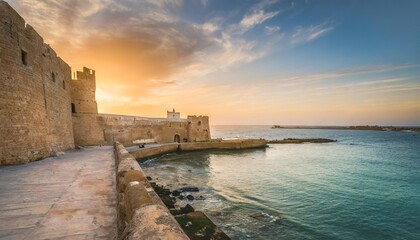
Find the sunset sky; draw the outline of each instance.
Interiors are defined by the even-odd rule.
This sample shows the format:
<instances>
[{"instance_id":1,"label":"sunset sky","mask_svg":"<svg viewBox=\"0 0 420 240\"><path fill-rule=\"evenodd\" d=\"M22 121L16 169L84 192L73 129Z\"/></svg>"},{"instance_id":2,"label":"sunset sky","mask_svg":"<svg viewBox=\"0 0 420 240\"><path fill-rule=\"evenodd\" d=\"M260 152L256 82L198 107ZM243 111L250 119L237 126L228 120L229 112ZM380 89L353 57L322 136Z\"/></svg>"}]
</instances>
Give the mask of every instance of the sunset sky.
<instances>
[{"instance_id":1,"label":"sunset sky","mask_svg":"<svg viewBox=\"0 0 420 240\"><path fill-rule=\"evenodd\" d=\"M416 0L295 0L291 1L209 0L91 0L9 0L9 4L37 30L44 39L75 71L85 66L96 70L97 86L97 98L100 112L155 117L164 117L168 109L176 108L184 118L188 114L209 115L212 124L356 125L363 124L396 125L420 125L420 1Z\"/></svg>"}]
</instances>

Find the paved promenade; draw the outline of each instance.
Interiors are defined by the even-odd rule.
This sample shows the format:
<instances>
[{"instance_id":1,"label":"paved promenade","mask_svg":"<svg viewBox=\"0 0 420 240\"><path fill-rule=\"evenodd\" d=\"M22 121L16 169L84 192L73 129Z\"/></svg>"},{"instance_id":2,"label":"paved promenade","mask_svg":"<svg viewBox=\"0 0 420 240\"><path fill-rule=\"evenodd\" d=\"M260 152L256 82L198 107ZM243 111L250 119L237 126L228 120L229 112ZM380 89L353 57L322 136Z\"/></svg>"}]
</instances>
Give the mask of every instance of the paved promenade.
<instances>
[{"instance_id":1,"label":"paved promenade","mask_svg":"<svg viewBox=\"0 0 420 240\"><path fill-rule=\"evenodd\" d=\"M19 166L0 167L0 239L113 239L116 233L116 222L115 177L113 149L110 145L106 147L92 147L67 152L63 155Z\"/></svg>"}]
</instances>

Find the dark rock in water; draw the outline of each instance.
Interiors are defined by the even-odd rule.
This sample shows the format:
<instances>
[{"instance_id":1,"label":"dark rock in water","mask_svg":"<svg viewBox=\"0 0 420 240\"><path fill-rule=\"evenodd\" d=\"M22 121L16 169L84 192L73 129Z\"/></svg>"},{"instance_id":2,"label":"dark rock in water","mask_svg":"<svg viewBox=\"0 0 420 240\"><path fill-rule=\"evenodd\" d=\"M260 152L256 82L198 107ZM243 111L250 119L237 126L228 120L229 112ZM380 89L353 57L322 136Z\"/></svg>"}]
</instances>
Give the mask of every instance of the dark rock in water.
<instances>
[{"instance_id":1,"label":"dark rock in water","mask_svg":"<svg viewBox=\"0 0 420 240\"><path fill-rule=\"evenodd\" d=\"M182 214L182 211L179 209L169 209L171 214L175 216L178 215Z\"/></svg>"},{"instance_id":2,"label":"dark rock in water","mask_svg":"<svg viewBox=\"0 0 420 240\"><path fill-rule=\"evenodd\" d=\"M201 195L198 197L194 199L196 200L205 200L205 197Z\"/></svg>"},{"instance_id":3,"label":"dark rock in water","mask_svg":"<svg viewBox=\"0 0 420 240\"><path fill-rule=\"evenodd\" d=\"M172 193L173 196L178 196L183 192L179 190L178 190L174 190Z\"/></svg>"},{"instance_id":4,"label":"dark rock in water","mask_svg":"<svg viewBox=\"0 0 420 240\"><path fill-rule=\"evenodd\" d=\"M197 192L200 190L196 187L183 187L177 190L180 190L178 191L185 192Z\"/></svg>"},{"instance_id":5,"label":"dark rock in water","mask_svg":"<svg viewBox=\"0 0 420 240\"><path fill-rule=\"evenodd\" d=\"M146 177L148 181L151 181L153 179L149 176Z\"/></svg>"},{"instance_id":6,"label":"dark rock in water","mask_svg":"<svg viewBox=\"0 0 420 240\"><path fill-rule=\"evenodd\" d=\"M188 213L193 212L196 210L189 204L188 203L185 207L181 207L180 209L183 214L187 214Z\"/></svg>"},{"instance_id":7,"label":"dark rock in water","mask_svg":"<svg viewBox=\"0 0 420 240\"><path fill-rule=\"evenodd\" d=\"M187 195L186 198L191 201L194 200L194 196L190 195Z\"/></svg>"},{"instance_id":8,"label":"dark rock in water","mask_svg":"<svg viewBox=\"0 0 420 240\"><path fill-rule=\"evenodd\" d=\"M192 172L192 170L190 169L188 169L188 172Z\"/></svg>"},{"instance_id":9,"label":"dark rock in water","mask_svg":"<svg viewBox=\"0 0 420 240\"><path fill-rule=\"evenodd\" d=\"M185 197L184 195L180 195L179 194L178 199L182 200L186 198Z\"/></svg>"},{"instance_id":10,"label":"dark rock in water","mask_svg":"<svg viewBox=\"0 0 420 240\"><path fill-rule=\"evenodd\" d=\"M171 193L169 189L164 188L164 186L161 186L155 183L151 182L151 185L157 194L161 199L163 203L168 207L166 208L174 208L174 206L176 199L171 197L170 194Z\"/></svg>"}]
</instances>

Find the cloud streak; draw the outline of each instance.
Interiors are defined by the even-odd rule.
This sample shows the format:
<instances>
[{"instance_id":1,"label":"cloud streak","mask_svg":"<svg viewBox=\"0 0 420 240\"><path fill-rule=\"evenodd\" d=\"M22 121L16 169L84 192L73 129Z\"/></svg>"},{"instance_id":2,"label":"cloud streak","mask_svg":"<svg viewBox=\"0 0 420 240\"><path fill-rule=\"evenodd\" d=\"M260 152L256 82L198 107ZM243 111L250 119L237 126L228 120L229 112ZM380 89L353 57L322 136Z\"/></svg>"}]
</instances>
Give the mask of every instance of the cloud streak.
<instances>
[{"instance_id":1,"label":"cloud streak","mask_svg":"<svg viewBox=\"0 0 420 240\"><path fill-rule=\"evenodd\" d=\"M240 24L243 28L247 30L259 24L260 24L269 19L272 18L278 14L279 14L279 11L270 12L266 12L263 10L257 10L247 15L241 20Z\"/></svg>"},{"instance_id":2,"label":"cloud streak","mask_svg":"<svg viewBox=\"0 0 420 240\"><path fill-rule=\"evenodd\" d=\"M307 42L309 42L317 39L334 29L334 26L327 22L316 25L310 25L309 27L305 27L299 26L295 28L291 36L290 37L290 43L293 44L297 44Z\"/></svg>"}]
</instances>

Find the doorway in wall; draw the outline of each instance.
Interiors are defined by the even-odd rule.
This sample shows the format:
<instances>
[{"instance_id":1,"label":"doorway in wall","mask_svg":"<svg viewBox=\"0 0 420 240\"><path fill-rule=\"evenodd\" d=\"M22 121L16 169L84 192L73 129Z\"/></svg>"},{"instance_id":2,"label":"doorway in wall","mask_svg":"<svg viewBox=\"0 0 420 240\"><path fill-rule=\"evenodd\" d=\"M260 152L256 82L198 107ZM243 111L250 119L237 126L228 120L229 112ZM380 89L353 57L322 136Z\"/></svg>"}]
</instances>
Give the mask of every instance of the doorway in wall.
<instances>
[{"instance_id":1,"label":"doorway in wall","mask_svg":"<svg viewBox=\"0 0 420 240\"><path fill-rule=\"evenodd\" d=\"M174 137L174 142L180 143L180 137L177 133Z\"/></svg>"}]
</instances>

